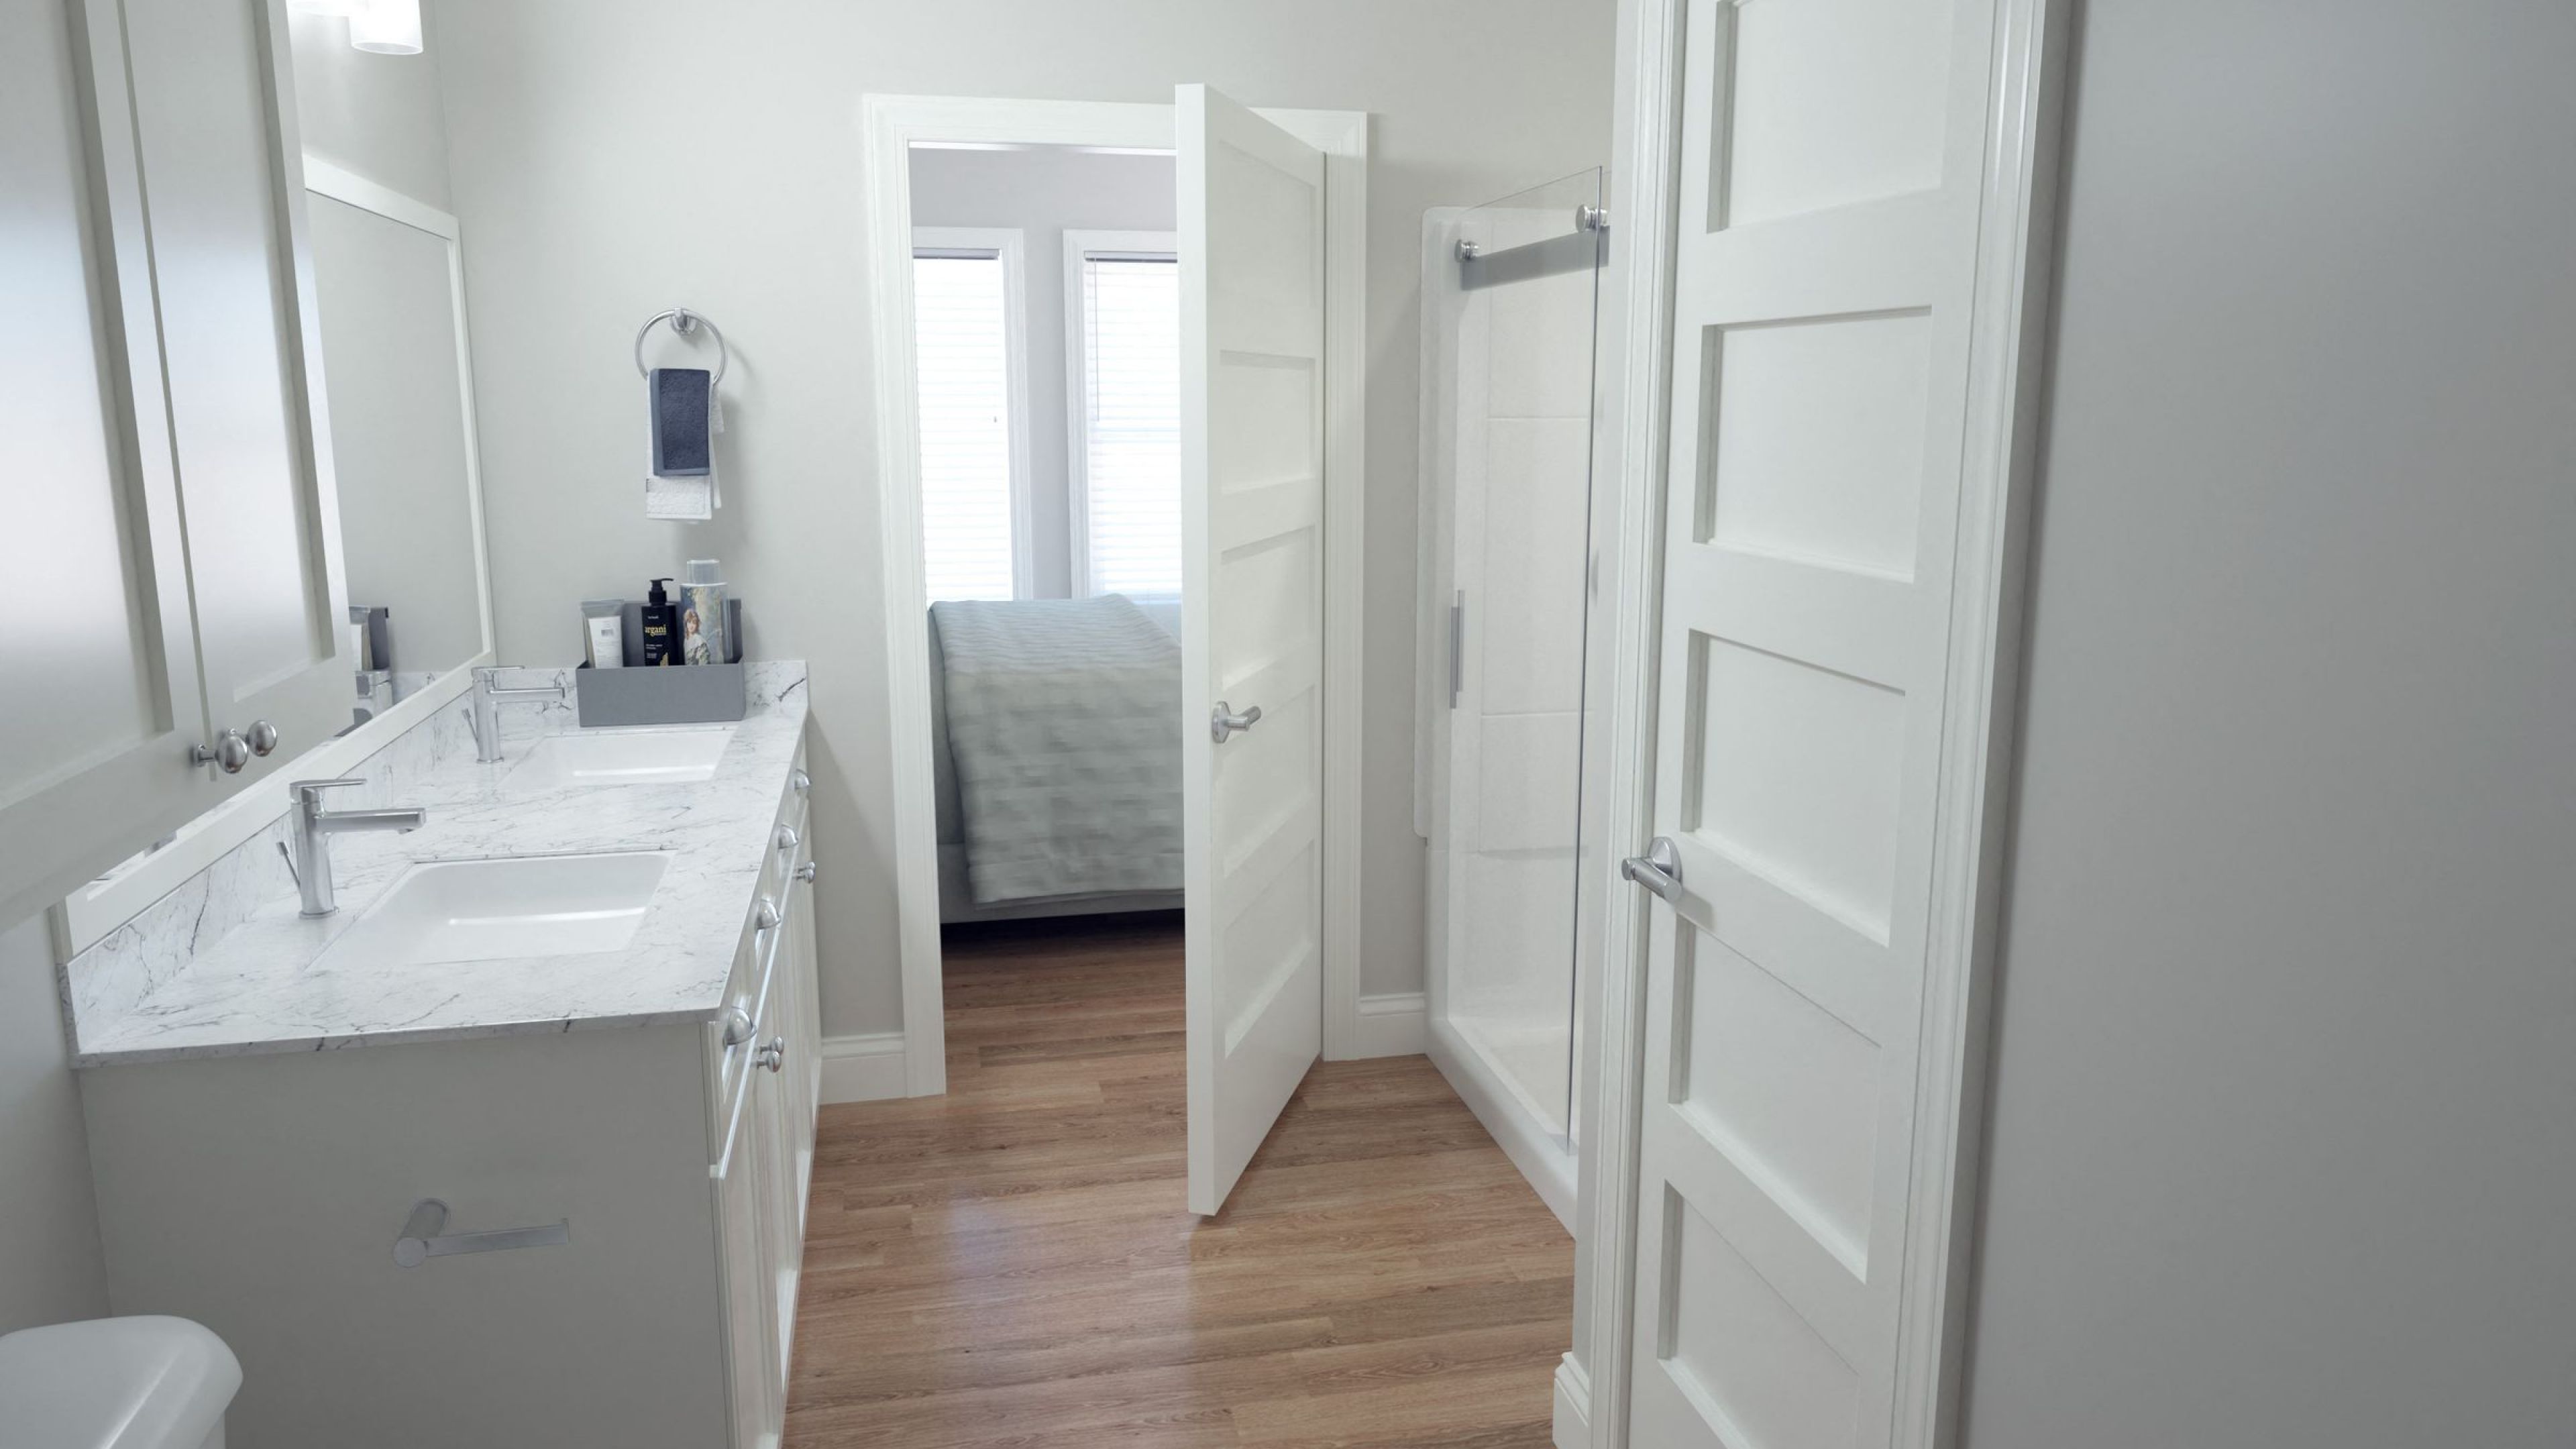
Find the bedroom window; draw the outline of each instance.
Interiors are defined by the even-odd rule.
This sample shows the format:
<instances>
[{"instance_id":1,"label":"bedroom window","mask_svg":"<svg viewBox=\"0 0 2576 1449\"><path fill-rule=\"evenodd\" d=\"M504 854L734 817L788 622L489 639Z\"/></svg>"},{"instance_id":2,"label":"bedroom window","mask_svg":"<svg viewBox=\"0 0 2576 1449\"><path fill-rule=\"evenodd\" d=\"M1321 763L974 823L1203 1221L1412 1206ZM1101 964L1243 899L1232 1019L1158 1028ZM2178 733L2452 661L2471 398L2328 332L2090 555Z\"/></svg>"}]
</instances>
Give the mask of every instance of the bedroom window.
<instances>
[{"instance_id":1,"label":"bedroom window","mask_svg":"<svg viewBox=\"0 0 2576 1449\"><path fill-rule=\"evenodd\" d=\"M1020 235L1017 231L974 228L923 228L916 230L914 265L924 581L927 600L1008 599L1031 596L1029 474Z\"/></svg>"},{"instance_id":2,"label":"bedroom window","mask_svg":"<svg viewBox=\"0 0 2576 1449\"><path fill-rule=\"evenodd\" d=\"M1175 241L1170 233L1066 232L1070 425L1069 472L1075 593L1089 595L1116 593L1147 601L1177 601L1181 592L1181 507L1178 332L1179 294Z\"/></svg>"}]
</instances>

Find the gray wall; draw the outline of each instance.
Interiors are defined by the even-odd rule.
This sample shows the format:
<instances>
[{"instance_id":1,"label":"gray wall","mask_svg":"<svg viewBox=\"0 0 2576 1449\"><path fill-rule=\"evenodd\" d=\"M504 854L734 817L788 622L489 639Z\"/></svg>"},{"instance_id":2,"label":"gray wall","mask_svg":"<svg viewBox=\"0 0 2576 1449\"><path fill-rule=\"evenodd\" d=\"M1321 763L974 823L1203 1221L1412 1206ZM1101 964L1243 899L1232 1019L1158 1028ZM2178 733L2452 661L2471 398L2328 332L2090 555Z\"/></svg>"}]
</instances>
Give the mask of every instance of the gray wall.
<instances>
[{"instance_id":1,"label":"gray wall","mask_svg":"<svg viewBox=\"0 0 2576 1449\"><path fill-rule=\"evenodd\" d=\"M41 916L0 928L0 1334L27 1326L103 1315L107 1303L89 1159L75 1079L67 1064L50 943Z\"/></svg>"},{"instance_id":2,"label":"gray wall","mask_svg":"<svg viewBox=\"0 0 2576 1449\"><path fill-rule=\"evenodd\" d=\"M2576 88L2576 11L2554 5L2100 0L2078 34L2051 416L2046 444L1968 1411L1970 1449L2565 1448L2576 1441L2576 556Z\"/></svg>"},{"instance_id":3,"label":"gray wall","mask_svg":"<svg viewBox=\"0 0 2576 1449\"><path fill-rule=\"evenodd\" d=\"M1006 151L922 149L912 156L912 206L915 226L997 227L1021 230L1026 262L1025 290L1035 581L1038 597L1062 598L1070 593L1067 354L1062 233L1065 229L1171 231L1175 228L1174 166L1170 158L1057 150Z\"/></svg>"},{"instance_id":4,"label":"gray wall","mask_svg":"<svg viewBox=\"0 0 2576 1449\"><path fill-rule=\"evenodd\" d=\"M1205 81L1250 105L1370 110L1376 116L1369 218L1365 989L1419 988L1422 851L1410 823L1418 254L1421 211L1432 204L1480 201L1603 159L1607 151L1612 0L1330 0L1291 6L1168 0L985 0L945 4L780 0L743 16L677 0L448 0L437 31L458 210L465 227L500 650L510 662L568 662L579 648L578 600L633 592L689 554L719 556L745 603L750 648L812 661L816 837L835 886L820 897L826 1029L837 1034L893 1030L900 1020L888 831L889 794L859 98L869 92L1168 102L1176 82ZM683 301L716 319L732 344L723 514L695 529L645 521L638 500L641 401L628 347L643 317Z\"/></svg>"}]
</instances>

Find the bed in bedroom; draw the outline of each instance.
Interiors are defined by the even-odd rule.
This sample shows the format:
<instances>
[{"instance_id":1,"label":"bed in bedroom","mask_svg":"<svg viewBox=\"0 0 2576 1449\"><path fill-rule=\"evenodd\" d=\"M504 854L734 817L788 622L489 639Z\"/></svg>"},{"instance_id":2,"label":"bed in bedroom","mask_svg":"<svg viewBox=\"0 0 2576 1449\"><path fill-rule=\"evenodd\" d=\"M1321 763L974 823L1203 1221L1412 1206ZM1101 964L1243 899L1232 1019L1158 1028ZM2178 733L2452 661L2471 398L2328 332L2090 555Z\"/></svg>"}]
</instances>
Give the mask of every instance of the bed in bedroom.
<instances>
[{"instance_id":1,"label":"bed in bedroom","mask_svg":"<svg viewBox=\"0 0 2576 1449\"><path fill-rule=\"evenodd\" d=\"M1179 655L1173 632L1124 596L1081 599L943 602L931 604L929 626L941 922L948 924L1181 908Z\"/></svg>"}]
</instances>

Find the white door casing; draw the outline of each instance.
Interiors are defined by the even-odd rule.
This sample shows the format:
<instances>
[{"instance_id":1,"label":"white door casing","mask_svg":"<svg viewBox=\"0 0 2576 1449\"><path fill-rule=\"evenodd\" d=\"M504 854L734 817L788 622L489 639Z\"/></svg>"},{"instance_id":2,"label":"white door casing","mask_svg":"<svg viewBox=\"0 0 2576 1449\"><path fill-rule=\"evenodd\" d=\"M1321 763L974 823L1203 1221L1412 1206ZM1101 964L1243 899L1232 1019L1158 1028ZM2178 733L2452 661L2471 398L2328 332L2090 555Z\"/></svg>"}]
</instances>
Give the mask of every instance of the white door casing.
<instances>
[{"instance_id":1,"label":"white door casing","mask_svg":"<svg viewBox=\"0 0 2576 1449\"><path fill-rule=\"evenodd\" d=\"M1637 1089L1633 1304L1624 1441L1659 1449L1930 1445L1943 1433L1952 1364L1966 1123L1977 1086L1978 904L1993 895L1991 834L2018 553L2016 407L2028 391L2033 162L2048 127L2035 37L2047 0L1690 0L1686 21L1653 745L1652 833L1670 842L1680 884L1650 915Z\"/></svg>"},{"instance_id":2,"label":"white door casing","mask_svg":"<svg viewBox=\"0 0 2576 1449\"><path fill-rule=\"evenodd\" d=\"M1322 1046L1322 802L1324 243L1323 153L1204 86L1178 87L1176 109L1184 512L1183 753L1190 1210L1215 1214ZM1259 709L1257 724L1218 735L1213 716Z\"/></svg>"}]
</instances>

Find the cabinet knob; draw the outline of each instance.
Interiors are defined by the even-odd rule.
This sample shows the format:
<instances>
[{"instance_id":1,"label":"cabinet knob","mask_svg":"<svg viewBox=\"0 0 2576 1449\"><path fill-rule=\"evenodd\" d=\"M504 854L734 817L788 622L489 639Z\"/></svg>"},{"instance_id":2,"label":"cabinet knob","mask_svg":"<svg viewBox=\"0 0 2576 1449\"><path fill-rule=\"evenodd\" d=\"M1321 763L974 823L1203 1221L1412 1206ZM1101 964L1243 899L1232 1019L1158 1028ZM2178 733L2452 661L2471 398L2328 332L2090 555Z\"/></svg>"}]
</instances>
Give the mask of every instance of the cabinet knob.
<instances>
[{"instance_id":1,"label":"cabinet knob","mask_svg":"<svg viewBox=\"0 0 2576 1449\"><path fill-rule=\"evenodd\" d=\"M791 826L782 824L778 827L775 837L776 848L782 853L793 849L799 841L798 832Z\"/></svg>"},{"instance_id":2,"label":"cabinet knob","mask_svg":"<svg viewBox=\"0 0 2576 1449\"><path fill-rule=\"evenodd\" d=\"M810 775L804 770L798 769L793 772L792 777L793 788L799 796L804 796L810 793L811 783Z\"/></svg>"},{"instance_id":3,"label":"cabinet knob","mask_svg":"<svg viewBox=\"0 0 2576 1449\"><path fill-rule=\"evenodd\" d=\"M781 923L782 917L774 902L767 898L763 898L758 905L755 918L756 928L764 932L774 929Z\"/></svg>"},{"instance_id":4,"label":"cabinet knob","mask_svg":"<svg viewBox=\"0 0 2576 1449\"><path fill-rule=\"evenodd\" d=\"M781 1072L787 1043L783 1035L773 1038L759 1049L756 1059L758 1065L773 1073Z\"/></svg>"},{"instance_id":5,"label":"cabinet knob","mask_svg":"<svg viewBox=\"0 0 2576 1449\"><path fill-rule=\"evenodd\" d=\"M227 774L238 774L252 758L253 747L239 729L225 729L211 747L201 744L192 748L191 763L197 765L215 764Z\"/></svg>"},{"instance_id":6,"label":"cabinet knob","mask_svg":"<svg viewBox=\"0 0 2576 1449\"><path fill-rule=\"evenodd\" d=\"M798 868L795 874L798 880L808 883L813 882L816 878L818 871L817 863L810 858Z\"/></svg>"},{"instance_id":7,"label":"cabinet knob","mask_svg":"<svg viewBox=\"0 0 2576 1449\"><path fill-rule=\"evenodd\" d=\"M270 722L264 719L255 721L247 733L248 745L254 755L267 758L276 748L280 739L279 730Z\"/></svg>"}]
</instances>

